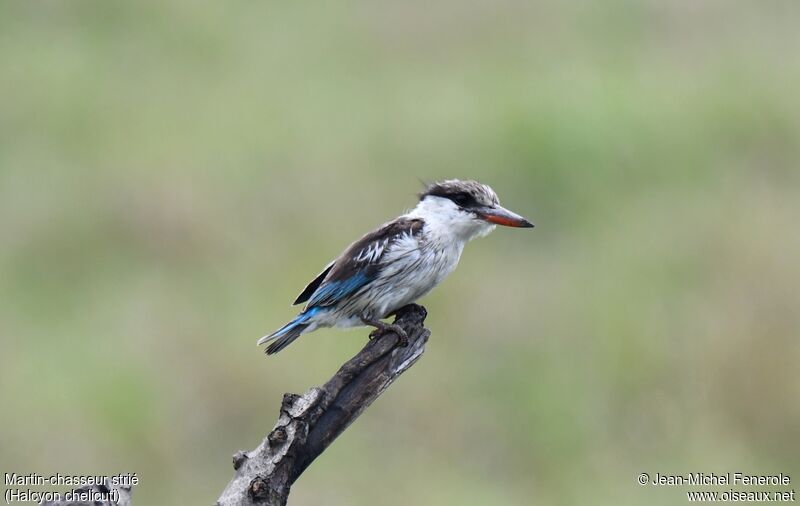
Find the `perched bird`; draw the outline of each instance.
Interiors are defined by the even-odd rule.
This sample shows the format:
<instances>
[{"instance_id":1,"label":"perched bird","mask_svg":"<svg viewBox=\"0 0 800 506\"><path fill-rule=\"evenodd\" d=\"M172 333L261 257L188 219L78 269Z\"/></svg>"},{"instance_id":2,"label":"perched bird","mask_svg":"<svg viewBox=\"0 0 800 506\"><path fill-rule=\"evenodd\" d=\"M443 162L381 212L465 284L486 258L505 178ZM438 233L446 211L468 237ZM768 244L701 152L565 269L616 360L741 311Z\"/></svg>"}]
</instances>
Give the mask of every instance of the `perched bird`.
<instances>
[{"instance_id":1,"label":"perched bird","mask_svg":"<svg viewBox=\"0 0 800 506\"><path fill-rule=\"evenodd\" d=\"M381 226L350 245L341 255L326 266L305 288L293 304L307 303L302 312L278 330L258 340L259 345L274 340L265 352L272 355L283 349L302 334L324 327L375 326L376 330L369 336L376 337L391 330L399 336L401 345L407 343L407 336L401 327L379 321L426 294L455 269L466 243L474 238L487 235L498 225L529 228L535 226L524 218L500 206L496 193L488 186L472 180L447 180L429 185L420 195L419 203L409 212Z\"/></svg>"}]
</instances>

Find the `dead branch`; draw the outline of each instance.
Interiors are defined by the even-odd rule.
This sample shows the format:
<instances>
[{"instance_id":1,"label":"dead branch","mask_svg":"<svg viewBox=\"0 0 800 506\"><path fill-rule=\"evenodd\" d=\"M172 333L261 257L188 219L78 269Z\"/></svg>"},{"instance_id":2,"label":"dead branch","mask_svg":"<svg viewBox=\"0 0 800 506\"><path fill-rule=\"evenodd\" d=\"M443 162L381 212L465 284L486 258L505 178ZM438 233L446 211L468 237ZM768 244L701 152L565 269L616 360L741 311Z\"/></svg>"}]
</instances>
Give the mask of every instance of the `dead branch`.
<instances>
[{"instance_id":1,"label":"dead branch","mask_svg":"<svg viewBox=\"0 0 800 506\"><path fill-rule=\"evenodd\" d=\"M233 458L235 474L217 501L218 506L266 505L271 506L285 505L292 485L309 465L398 377L420 358L430 333L423 325L427 313L424 307L413 304L399 310L394 322L405 330L409 338L408 347L395 347L399 337L392 332L370 341L359 353L343 365L324 386L312 388L302 395L284 394L279 419L270 433L254 451L236 453Z\"/></svg>"}]
</instances>

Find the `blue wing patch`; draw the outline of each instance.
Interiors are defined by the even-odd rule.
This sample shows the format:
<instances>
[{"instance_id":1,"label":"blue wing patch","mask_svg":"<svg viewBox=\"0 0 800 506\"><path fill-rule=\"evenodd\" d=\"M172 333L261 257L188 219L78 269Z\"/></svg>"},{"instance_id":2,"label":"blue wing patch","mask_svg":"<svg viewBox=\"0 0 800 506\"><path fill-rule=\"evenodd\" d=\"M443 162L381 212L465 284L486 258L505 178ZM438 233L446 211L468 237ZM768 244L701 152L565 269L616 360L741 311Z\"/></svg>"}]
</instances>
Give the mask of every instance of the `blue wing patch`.
<instances>
[{"instance_id":1,"label":"blue wing patch","mask_svg":"<svg viewBox=\"0 0 800 506\"><path fill-rule=\"evenodd\" d=\"M308 307L332 305L351 295L371 281L371 278L367 276L364 272L357 272L351 277L347 279L327 282L322 284L314 293L310 298L308 302Z\"/></svg>"}]
</instances>

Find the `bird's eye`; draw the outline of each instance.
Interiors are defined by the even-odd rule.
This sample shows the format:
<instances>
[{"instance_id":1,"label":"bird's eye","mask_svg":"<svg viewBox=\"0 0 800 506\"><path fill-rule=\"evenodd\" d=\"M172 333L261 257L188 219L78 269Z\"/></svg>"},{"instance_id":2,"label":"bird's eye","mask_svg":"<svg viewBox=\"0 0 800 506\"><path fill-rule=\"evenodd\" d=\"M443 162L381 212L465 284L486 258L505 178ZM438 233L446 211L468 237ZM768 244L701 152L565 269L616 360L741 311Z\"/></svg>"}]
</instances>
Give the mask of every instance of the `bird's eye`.
<instances>
[{"instance_id":1,"label":"bird's eye","mask_svg":"<svg viewBox=\"0 0 800 506\"><path fill-rule=\"evenodd\" d=\"M451 200L459 206L464 207L468 205L471 200L469 195L462 193L451 196Z\"/></svg>"}]
</instances>

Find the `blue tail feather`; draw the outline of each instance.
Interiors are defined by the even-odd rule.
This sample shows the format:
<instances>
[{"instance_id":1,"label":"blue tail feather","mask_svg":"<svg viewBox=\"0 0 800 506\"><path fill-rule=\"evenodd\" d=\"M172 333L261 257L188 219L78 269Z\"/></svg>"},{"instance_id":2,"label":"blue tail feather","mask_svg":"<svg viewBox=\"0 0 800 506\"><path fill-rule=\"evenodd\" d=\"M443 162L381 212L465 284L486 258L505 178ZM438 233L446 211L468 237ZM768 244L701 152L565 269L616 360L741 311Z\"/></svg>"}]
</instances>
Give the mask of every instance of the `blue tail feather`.
<instances>
[{"instance_id":1,"label":"blue tail feather","mask_svg":"<svg viewBox=\"0 0 800 506\"><path fill-rule=\"evenodd\" d=\"M259 345L274 339L277 340L269 346L266 350L267 355L276 353L284 348L301 335L304 330L310 325L309 320L322 308L314 307L307 310L301 313L288 323L273 333L259 339L257 343Z\"/></svg>"}]
</instances>

